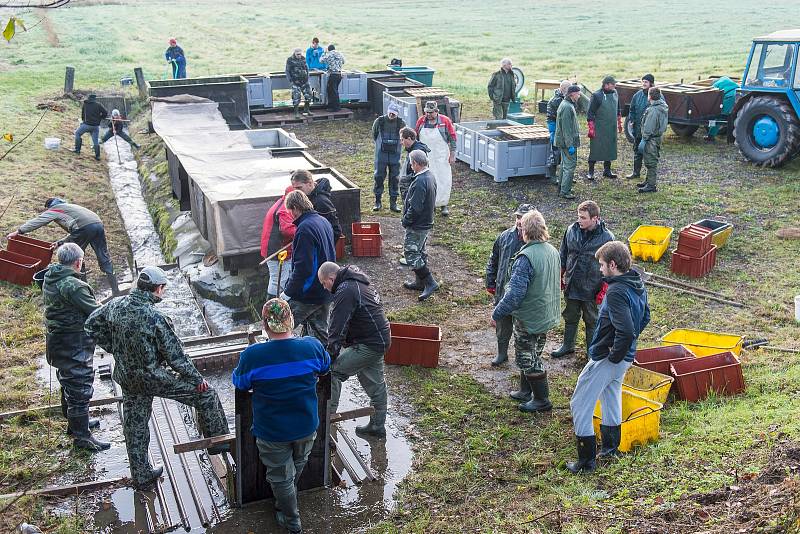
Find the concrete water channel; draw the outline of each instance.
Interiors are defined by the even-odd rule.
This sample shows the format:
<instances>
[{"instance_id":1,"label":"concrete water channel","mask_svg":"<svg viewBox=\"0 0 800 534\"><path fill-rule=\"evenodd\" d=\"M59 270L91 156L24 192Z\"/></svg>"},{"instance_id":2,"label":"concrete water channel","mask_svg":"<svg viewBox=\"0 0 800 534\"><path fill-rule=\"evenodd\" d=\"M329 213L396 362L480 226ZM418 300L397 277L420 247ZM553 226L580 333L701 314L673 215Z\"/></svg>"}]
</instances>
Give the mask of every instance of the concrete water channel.
<instances>
[{"instance_id":1,"label":"concrete water channel","mask_svg":"<svg viewBox=\"0 0 800 534\"><path fill-rule=\"evenodd\" d=\"M150 453L154 464L165 465L165 476L157 493L141 493L125 486L66 499L53 507L56 514L69 514L79 510L94 517L95 532L131 533L178 531L228 533L268 533L284 531L275 523L272 502L263 500L237 509L228 499L225 476L220 477L220 461L213 465L205 451L174 454L171 445L197 438L192 411L177 403L156 398L153 405ZM362 440L355 435L354 427L362 422L351 420L337 423L338 431L347 435L375 476L376 480L302 492L299 500L305 532L330 534L361 532L381 521L393 509L395 489L412 467L412 454L406 433L410 421L396 409L406 404L399 394L399 373L389 369L386 375L391 394L386 440ZM113 139L105 144L110 180L130 239L134 262L139 266L165 263L157 235L142 195L136 162L127 144L119 142L119 156ZM196 296L187 277L178 267L168 271L170 281L164 301L157 306L173 319L177 333L183 338L224 334L246 328L247 324L231 319L231 309L219 303ZM101 428L96 432L99 438L112 443L111 449L90 456L96 480L129 476L128 463L121 423L119 403L93 410L93 416L101 415ZM220 395L232 432L234 427L234 390L230 379L232 367L203 373ZM354 378L344 384L340 411L369 406L369 400ZM108 378L96 372L94 399L118 395L118 387ZM51 388L56 387L55 373L42 358L39 378ZM112 363L113 358L99 350L94 360L96 368ZM84 481L63 479L54 483L66 484Z\"/></svg>"}]
</instances>

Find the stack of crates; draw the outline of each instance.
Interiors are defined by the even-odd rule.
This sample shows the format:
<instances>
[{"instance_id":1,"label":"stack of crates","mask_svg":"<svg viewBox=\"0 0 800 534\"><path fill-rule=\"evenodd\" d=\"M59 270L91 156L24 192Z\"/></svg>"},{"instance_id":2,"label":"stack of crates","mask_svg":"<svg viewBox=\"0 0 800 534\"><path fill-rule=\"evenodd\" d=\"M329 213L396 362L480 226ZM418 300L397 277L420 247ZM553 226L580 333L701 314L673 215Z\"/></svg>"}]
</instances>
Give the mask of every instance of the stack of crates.
<instances>
[{"instance_id":1,"label":"stack of crates","mask_svg":"<svg viewBox=\"0 0 800 534\"><path fill-rule=\"evenodd\" d=\"M51 243L19 235L9 238L8 243L8 250L0 250L0 280L4 280L17 285L27 286L31 284L37 271L49 265L54 248Z\"/></svg>"},{"instance_id":2,"label":"stack of crates","mask_svg":"<svg viewBox=\"0 0 800 534\"><path fill-rule=\"evenodd\" d=\"M672 252L671 272L695 278L703 277L715 267L717 247L712 243L712 230L708 228L694 224L690 224L682 229L679 234L677 249Z\"/></svg>"}]
</instances>

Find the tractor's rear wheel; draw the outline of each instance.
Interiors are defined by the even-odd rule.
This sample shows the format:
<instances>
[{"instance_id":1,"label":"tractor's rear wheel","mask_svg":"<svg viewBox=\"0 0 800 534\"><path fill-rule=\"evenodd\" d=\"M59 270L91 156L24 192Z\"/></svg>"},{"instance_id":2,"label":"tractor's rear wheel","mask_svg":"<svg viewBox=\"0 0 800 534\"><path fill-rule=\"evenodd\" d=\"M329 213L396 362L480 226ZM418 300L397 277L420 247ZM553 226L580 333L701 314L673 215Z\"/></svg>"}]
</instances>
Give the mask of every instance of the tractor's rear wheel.
<instances>
[{"instance_id":1,"label":"tractor's rear wheel","mask_svg":"<svg viewBox=\"0 0 800 534\"><path fill-rule=\"evenodd\" d=\"M687 138L692 137L699 127L698 125L690 125L671 123L670 126L673 132L680 137Z\"/></svg>"},{"instance_id":2,"label":"tractor's rear wheel","mask_svg":"<svg viewBox=\"0 0 800 534\"><path fill-rule=\"evenodd\" d=\"M744 104L736 116L733 131L736 145L745 158L760 166L777 167L787 162L800 149L800 121L789 103L778 97L764 95L752 97Z\"/></svg>"}]
</instances>

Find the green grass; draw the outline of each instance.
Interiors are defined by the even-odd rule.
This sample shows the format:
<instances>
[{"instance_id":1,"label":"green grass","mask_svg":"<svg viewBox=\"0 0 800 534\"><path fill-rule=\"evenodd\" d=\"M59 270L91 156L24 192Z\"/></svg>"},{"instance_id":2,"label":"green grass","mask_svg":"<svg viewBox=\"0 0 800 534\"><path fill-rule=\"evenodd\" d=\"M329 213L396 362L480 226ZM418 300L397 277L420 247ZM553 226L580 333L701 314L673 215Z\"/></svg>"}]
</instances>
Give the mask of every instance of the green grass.
<instances>
[{"instance_id":1,"label":"green grass","mask_svg":"<svg viewBox=\"0 0 800 534\"><path fill-rule=\"evenodd\" d=\"M163 78L166 38L175 35L187 53L189 76L281 70L291 49L318 35L325 44L332 40L347 58L349 68L380 69L393 57L436 68L435 84L450 89L464 104L465 119L488 116L485 84L501 58L508 56L527 73L528 109L534 109L533 79L573 77L593 88L609 72L624 80L652 71L658 80L691 80L711 74L741 74L752 37L787 27L786 16L800 5L792 0L754 14L751 1L698 3L686 0L650 6L631 0L595 6L582 2L406 2L400 5L343 1L322 10L281 2L202 2L75 2L68 8L20 13L0 8L0 25L12 14L23 16L30 28L43 15L49 20L15 37L0 56L0 129L21 139L42 115L35 105L60 95L65 65L76 67L76 90L117 90L118 80L140 65L149 79ZM662 412L661 440L590 477L568 477L560 466L573 452L570 424L564 409L547 418L524 417L461 370L407 371L407 391L426 444L418 449L414 472L403 485L397 512L376 530L387 532L452 532L454 528L484 532L526 532L555 530L555 523L531 521L554 507L573 510L560 528L562 532L620 531L619 523L606 518L610 509L639 514L657 502L678 503L681 496L721 488L743 473L760 471L778 439L800 440L797 418L800 357L760 351L743 355L747 393L741 397L672 405ZM791 298L800 286L800 243L775 238L776 229L797 224L798 162L778 170L758 169L743 162L732 147L666 136L660 192L642 199L625 183L576 184L578 196L597 200L612 231L623 240L640 224L657 222L678 228L700 218L719 215L734 223L734 235L719 255L717 269L696 283L748 303L743 311L652 288L653 323L642 335L642 345L653 345L671 328L690 327L768 337L776 345L796 346L800 328L792 319ZM48 112L35 134L0 163L0 209L11 202L0 223L4 233L38 212L46 196L63 196L97 210L105 222L114 263L123 267L131 252L101 163L43 149L43 137L58 136L67 147L80 112L77 104L64 99L65 112ZM544 212L555 244L574 216L575 203L561 202L542 180L517 179L501 185L458 164L455 171L451 218L435 228L434 238L459 254L469 270L479 277L496 234L510 223L510 214L519 202L531 202ZM0 282L0 410L47 402L47 392L29 378L44 347L40 297L33 291ZM0 436L0 493L31 484L41 487L63 472L79 473L84 459L68 450L62 422L44 417L33 422L4 422ZM316 157L371 191L372 147L366 120L296 130ZM446 303L438 298L393 312L392 320L443 323L457 329L462 316L488 313L489 297L466 293ZM4 528L24 517L50 529L84 530L50 516L40 501L25 500L1 519ZM174 207L163 182L146 192L166 253L175 245L166 217ZM555 405L566 407L576 374L555 378L552 387ZM163 177L163 150L152 142L143 152ZM631 166L629 146L622 142L616 169L623 175ZM646 269L669 276L667 259ZM50 227L35 234L53 240L62 234ZM585 170L586 147L579 152L579 170ZM363 194L362 210L371 207L370 194ZM10 146L0 140L0 154Z\"/></svg>"}]
</instances>

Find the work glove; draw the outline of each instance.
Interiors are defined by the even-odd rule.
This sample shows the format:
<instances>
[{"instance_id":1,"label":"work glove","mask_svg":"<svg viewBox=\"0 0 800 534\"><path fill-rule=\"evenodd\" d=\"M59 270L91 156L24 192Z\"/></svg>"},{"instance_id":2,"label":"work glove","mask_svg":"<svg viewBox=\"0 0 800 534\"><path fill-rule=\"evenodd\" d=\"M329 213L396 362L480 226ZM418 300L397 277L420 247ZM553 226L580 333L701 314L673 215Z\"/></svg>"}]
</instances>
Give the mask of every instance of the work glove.
<instances>
[{"instance_id":1,"label":"work glove","mask_svg":"<svg viewBox=\"0 0 800 534\"><path fill-rule=\"evenodd\" d=\"M618 133L622 133L623 132L622 121L622 117L618 115L617 118L617 123Z\"/></svg>"},{"instance_id":2,"label":"work glove","mask_svg":"<svg viewBox=\"0 0 800 534\"><path fill-rule=\"evenodd\" d=\"M562 268L561 270L560 281L560 286L562 291L566 290L566 286L565 277L566 269Z\"/></svg>"},{"instance_id":3,"label":"work glove","mask_svg":"<svg viewBox=\"0 0 800 534\"><path fill-rule=\"evenodd\" d=\"M595 122L593 121L588 121L588 137L591 139L595 138L596 133L595 128Z\"/></svg>"},{"instance_id":4,"label":"work glove","mask_svg":"<svg viewBox=\"0 0 800 534\"><path fill-rule=\"evenodd\" d=\"M595 302L598 306L599 305L601 304L607 292L608 286L607 282L603 282L600 289L596 295L595 298Z\"/></svg>"},{"instance_id":5,"label":"work glove","mask_svg":"<svg viewBox=\"0 0 800 534\"><path fill-rule=\"evenodd\" d=\"M641 140L637 148L637 152L640 154L643 154L645 149L646 142L643 138L643 140Z\"/></svg>"},{"instance_id":6,"label":"work glove","mask_svg":"<svg viewBox=\"0 0 800 534\"><path fill-rule=\"evenodd\" d=\"M556 129L556 123L553 121L547 121L547 126L548 130L552 136L555 133Z\"/></svg>"},{"instance_id":7,"label":"work glove","mask_svg":"<svg viewBox=\"0 0 800 534\"><path fill-rule=\"evenodd\" d=\"M568 149L568 153L569 155L573 155L575 154L576 150L574 146L570 146Z\"/></svg>"},{"instance_id":8,"label":"work glove","mask_svg":"<svg viewBox=\"0 0 800 534\"><path fill-rule=\"evenodd\" d=\"M487 287L486 290L488 294L495 295L496 293L496 288L494 287Z\"/></svg>"}]
</instances>

